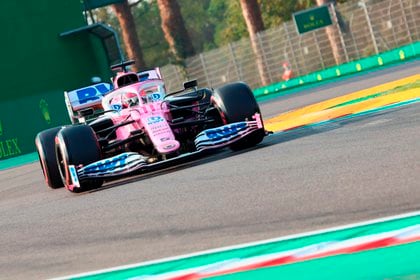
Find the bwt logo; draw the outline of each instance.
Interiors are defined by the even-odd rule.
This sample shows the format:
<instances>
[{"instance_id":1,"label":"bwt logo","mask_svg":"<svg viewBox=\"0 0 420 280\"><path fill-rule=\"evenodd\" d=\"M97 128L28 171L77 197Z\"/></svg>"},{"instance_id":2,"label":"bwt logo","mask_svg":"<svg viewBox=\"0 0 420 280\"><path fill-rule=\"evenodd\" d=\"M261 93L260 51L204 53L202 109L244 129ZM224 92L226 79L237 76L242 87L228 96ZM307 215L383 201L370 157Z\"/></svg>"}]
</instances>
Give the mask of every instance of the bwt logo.
<instances>
[{"instance_id":1,"label":"bwt logo","mask_svg":"<svg viewBox=\"0 0 420 280\"><path fill-rule=\"evenodd\" d=\"M207 130L206 132L206 136L211 139L212 139L229 136L236 134L247 126L248 125L244 122L240 123L238 123L226 125L215 129Z\"/></svg>"},{"instance_id":2,"label":"bwt logo","mask_svg":"<svg viewBox=\"0 0 420 280\"><path fill-rule=\"evenodd\" d=\"M150 101L155 102L161 100L163 96L161 93L156 93L158 92L150 94L148 96L149 100L152 100Z\"/></svg>"},{"instance_id":3,"label":"bwt logo","mask_svg":"<svg viewBox=\"0 0 420 280\"><path fill-rule=\"evenodd\" d=\"M99 161L95 163L89 165L84 168L85 173L100 171L107 171L116 170L114 169L120 168L126 164L126 160L128 157L128 155L120 155L120 156L109 159Z\"/></svg>"},{"instance_id":4,"label":"bwt logo","mask_svg":"<svg viewBox=\"0 0 420 280\"><path fill-rule=\"evenodd\" d=\"M122 110L122 105L120 104L112 104L111 106L113 110L117 111L118 112Z\"/></svg>"},{"instance_id":5,"label":"bwt logo","mask_svg":"<svg viewBox=\"0 0 420 280\"><path fill-rule=\"evenodd\" d=\"M147 122L149 125L154 124L161 122L165 121L164 120L163 117L159 116L152 116L154 117L149 117L147 120Z\"/></svg>"},{"instance_id":6,"label":"bwt logo","mask_svg":"<svg viewBox=\"0 0 420 280\"><path fill-rule=\"evenodd\" d=\"M75 91L79 100L79 103L82 104L86 103L90 101L94 101L99 99L105 94L110 91L110 85L106 83L97 84L97 85L86 87Z\"/></svg>"}]
</instances>

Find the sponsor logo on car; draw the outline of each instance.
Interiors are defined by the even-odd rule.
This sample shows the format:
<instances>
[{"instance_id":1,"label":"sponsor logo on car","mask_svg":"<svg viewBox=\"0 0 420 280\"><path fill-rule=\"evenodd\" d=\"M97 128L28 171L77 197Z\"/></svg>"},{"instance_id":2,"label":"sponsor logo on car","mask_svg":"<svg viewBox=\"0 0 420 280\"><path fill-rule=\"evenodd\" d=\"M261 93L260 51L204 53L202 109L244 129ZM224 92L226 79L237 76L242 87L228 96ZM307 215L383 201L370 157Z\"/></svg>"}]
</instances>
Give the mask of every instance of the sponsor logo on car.
<instances>
[{"instance_id":1,"label":"sponsor logo on car","mask_svg":"<svg viewBox=\"0 0 420 280\"><path fill-rule=\"evenodd\" d=\"M110 174L114 174L124 172L129 170L137 166L144 165L147 158L137 153L131 152L127 152L119 155L92 163L78 170L78 172L81 177L85 176L90 177L99 175Z\"/></svg>"},{"instance_id":2,"label":"sponsor logo on car","mask_svg":"<svg viewBox=\"0 0 420 280\"><path fill-rule=\"evenodd\" d=\"M101 171L115 170L116 169L125 165L128 157L130 155L125 153L108 159L106 159L90 164L83 169L86 173Z\"/></svg>"},{"instance_id":3,"label":"sponsor logo on car","mask_svg":"<svg viewBox=\"0 0 420 280\"><path fill-rule=\"evenodd\" d=\"M110 85L109 85L105 83L101 83L101 84L94 85L80 89L76 90L76 94L78 98L80 104L82 104L86 103L90 101L93 101L101 99L101 95L102 96L110 90Z\"/></svg>"},{"instance_id":4,"label":"sponsor logo on car","mask_svg":"<svg viewBox=\"0 0 420 280\"><path fill-rule=\"evenodd\" d=\"M113 110L117 111L117 112L121 111L122 107L122 105L120 104L112 104L111 106Z\"/></svg>"},{"instance_id":5,"label":"sponsor logo on car","mask_svg":"<svg viewBox=\"0 0 420 280\"><path fill-rule=\"evenodd\" d=\"M218 128L206 130L205 133L207 137L211 139L218 138L226 136L229 136L237 133L241 130L245 128L247 125L244 121L240 123L235 123L223 126Z\"/></svg>"},{"instance_id":6,"label":"sponsor logo on car","mask_svg":"<svg viewBox=\"0 0 420 280\"><path fill-rule=\"evenodd\" d=\"M151 116L153 117L149 117L147 120L147 124L151 125L154 124L161 122L165 121L164 120L164 118L160 116Z\"/></svg>"},{"instance_id":7,"label":"sponsor logo on car","mask_svg":"<svg viewBox=\"0 0 420 280\"><path fill-rule=\"evenodd\" d=\"M166 145L162 148L165 150L169 150L174 148L175 147L177 146L174 144L169 144L167 145Z\"/></svg>"},{"instance_id":8,"label":"sponsor logo on car","mask_svg":"<svg viewBox=\"0 0 420 280\"><path fill-rule=\"evenodd\" d=\"M147 96L149 101L154 102L161 100L163 98L163 94L156 92L157 93L148 94L148 96Z\"/></svg>"},{"instance_id":9,"label":"sponsor logo on car","mask_svg":"<svg viewBox=\"0 0 420 280\"><path fill-rule=\"evenodd\" d=\"M69 168L69 172L73 186L74 187L80 187L79 179L78 178L76 169L74 165L70 165Z\"/></svg>"}]
</instances>

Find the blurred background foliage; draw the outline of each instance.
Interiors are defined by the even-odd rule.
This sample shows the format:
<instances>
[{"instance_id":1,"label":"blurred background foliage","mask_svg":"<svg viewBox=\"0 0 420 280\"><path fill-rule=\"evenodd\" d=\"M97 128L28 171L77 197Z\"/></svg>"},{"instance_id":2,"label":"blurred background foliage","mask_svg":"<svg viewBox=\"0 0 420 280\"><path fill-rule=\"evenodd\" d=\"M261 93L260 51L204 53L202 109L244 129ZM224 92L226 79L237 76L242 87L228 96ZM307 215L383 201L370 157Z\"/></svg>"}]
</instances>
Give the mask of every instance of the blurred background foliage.
<instances>
[{"instance_id":1,"label":"blurred background foliage","mask_svg":"<svg viewBox=\"0 0 420 280\"><path fill-rule=\"evenodd\" d=\"M249 36L243 16L239 0L178 0L187 30L192 40L192 44L197 54L206 51L216 48ZM142 0L138 1L129 1L131 4L131 11L135 20L136 28L146 65L150 67L161 66L173 62L173 59L161 28L161 21L156 0ZM259 0L265 29L280 25L284 22L292 19L292 14L298 11L316 6L316 0ZM119 32L121 32L117 19L109 7L92 10L93 17L95 22L104 22L109 24ZM339 4L347 0L338 0Z\"/></svg>"}]
</instances>

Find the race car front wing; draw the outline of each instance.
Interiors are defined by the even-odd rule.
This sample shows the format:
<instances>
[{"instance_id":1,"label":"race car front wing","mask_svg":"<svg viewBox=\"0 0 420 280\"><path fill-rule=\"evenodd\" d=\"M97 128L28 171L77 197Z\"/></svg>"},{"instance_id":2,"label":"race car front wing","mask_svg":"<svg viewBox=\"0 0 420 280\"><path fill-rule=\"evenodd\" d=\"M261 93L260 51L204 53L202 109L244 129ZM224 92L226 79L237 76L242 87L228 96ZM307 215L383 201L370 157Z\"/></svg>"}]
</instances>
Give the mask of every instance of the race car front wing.
<instances>
[{"instance_id":1,"label":"race car front wing","mask_svg":"<svg viewBox=\"0 0 420 280\"><path fill-rule=\"evenodd\" d=\"M255 114L256 121L248 121L233 123L219 127L205 130L201 132L196 136L195 143L196 147L199 151L203 150L219 148L227 146L233 143L255 131L262 128L262 123L260 119L260 114Z\"/></svg>"},{"instance_id":2,"label":"race car front wing","mask_svg":"<svg viewBox=\"0 0 420 280\"><path fill-rule=\"evenodd\" d=\"M154 169L157 167L164 167L165 164L169 165L174 162L181 159L204 153L207 150L223 148L245 137L253 132L263 128L263 126L260 114L255 114L252 121L237 122L210 129L205 130L201 132L196 136L195 143L197 151L191 153L183 154L177 157L162 161L152 163L148 163L148 158L140 154L133 152L128 152L122 153L113 157L104 159L85 166L77 167L73 165L69 165L69 173L71 176L73 187L80 187L80 180L99 179L113 179L119 177L135 174Z\"/></svg>"}]
</instances>

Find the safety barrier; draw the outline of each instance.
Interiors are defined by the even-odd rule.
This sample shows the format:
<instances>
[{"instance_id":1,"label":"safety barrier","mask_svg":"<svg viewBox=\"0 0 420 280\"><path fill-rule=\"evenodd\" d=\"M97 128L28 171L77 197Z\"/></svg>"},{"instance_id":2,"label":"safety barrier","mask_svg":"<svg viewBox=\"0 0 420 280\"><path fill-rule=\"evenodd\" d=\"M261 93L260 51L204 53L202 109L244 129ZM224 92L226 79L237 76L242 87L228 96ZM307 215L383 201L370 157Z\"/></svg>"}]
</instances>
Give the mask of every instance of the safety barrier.
<instances>
[{"instance_id":1,"label":"safety barrier","mask_svg":"<svg viewBox=\"0 0 420 280\"><path fill-rule=\"evenodd\" d=\"M69 121L65 105L62 91L52 91L37 95L29 96L1 102L0 125L0 162L19 156L35 152L34 138L39 131L53 127L67 124Z\"/></svg>"},{"instance_id":2,"label":"safety barrier","mask_svg":"<svg viewBox=\"0 0 420 280\"><path fill-rule=\"evenodd\" d=\"M228 83L238 81L244 81L252 88L256 88L269 85L287 78L287 71L291 70L290 77L299 77L331 67L388 51L420 40L420 10L416 1L410 0L392 0L370 1L349 0L344 3L339 3L328 6L333 24L326 28L321 28L301 34L297 32L296 24L292 19L258 33L254 45L258 45L259 53L257 61L249 36L218 48L206 51L186 59L183 67L169 64L161 68L167 88L171 91L179 89L185 80L197 79L199 86L216 88Z\"/></svg>"},{"instance_id":3,"label":"safety barrier","mask_svg":"<svg viewBox=\"0 0 420 280\"><path fill-rule=\"evenodd\" d=\"M354 74L387 66L400 62L402 62L418 58L420 55L420 42L416 42L396 49L365 58L329 68L319 71L314 72L304 76L293 78L289 80L276 83L264 87L258 88L254 90L254 95L258 97L275 93L280 93L283 91L305 85L316 83L323 81L342 77L347 75Z\"/></svg>"}]
</instances>

